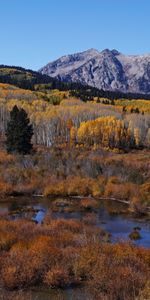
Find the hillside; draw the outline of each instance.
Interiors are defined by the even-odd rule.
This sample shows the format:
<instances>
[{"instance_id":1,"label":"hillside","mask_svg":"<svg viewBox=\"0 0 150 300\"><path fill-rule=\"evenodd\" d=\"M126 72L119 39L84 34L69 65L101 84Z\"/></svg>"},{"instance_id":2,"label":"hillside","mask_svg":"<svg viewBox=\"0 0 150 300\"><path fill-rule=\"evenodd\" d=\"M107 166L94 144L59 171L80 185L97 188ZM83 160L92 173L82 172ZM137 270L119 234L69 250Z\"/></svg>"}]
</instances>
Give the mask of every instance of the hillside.
<instances>
[{"instance_id":1,"label":"hillside","mask_svg":"<svg viewBox=\"0 0 150 300\"><path fill-rule=\"evenodd\" d=\"M11 66L0 65L0 83L9 84L13 85L22 89L44 92L45 94L50 91L56 89L60 91L65 91L69 92L71 97L74 96L81 99L81 100L86 101L93 100L94 97L113 99L150 99L150 95L144 94L134 93L127 93L110 91L106 91L102 89L101 90L95 87L83 84L79 82L66 82L62 80L45 75L38 72L26 69L21 67Z\"/></svg>"},{"instance_id":2,"label":"hillside","mask_svg":"<svg viewBox=\"0 0 150 300\"><path fill-rule=\"evenodd\" d=\"M55 88L55 83L57 83L57 80L45 75L41 75L41 74L35 71L30 70L20 67L12 66L0 65L0 83L4 83L11 84L15 85L21 88L29 89L33 90L34 89L36 84L48 84L51 86L49 87Z\"/></svg>"}]
</instances>

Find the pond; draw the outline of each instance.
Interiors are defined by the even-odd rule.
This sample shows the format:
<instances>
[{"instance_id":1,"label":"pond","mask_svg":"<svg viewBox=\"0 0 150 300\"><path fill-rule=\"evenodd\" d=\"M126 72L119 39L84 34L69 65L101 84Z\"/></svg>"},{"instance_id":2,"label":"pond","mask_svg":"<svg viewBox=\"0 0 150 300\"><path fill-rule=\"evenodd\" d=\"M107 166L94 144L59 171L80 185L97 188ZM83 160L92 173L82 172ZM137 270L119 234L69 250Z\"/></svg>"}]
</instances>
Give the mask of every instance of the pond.
<instances>
[{"instance_id":1,"label":"pond","mask_svg":"<svg viewBox=\"0 0 150 300\"><path fill-rule=\"evenodd\" d=\"M49 199L42 198L36 197L32 198L26 197L12 197L0 202L0 215L3 216L8 215L10 219L14 220L20 218L32 219L37 223L41 223L49 212L51 218L56 219L61 218L70 219L87 220L90 218L95 225L102 228L108 232L111 236L111 242L117 242L121 240L125 241L129 239L129 235L136 227L140 232L141 238L133 242L137 245L150 248L150 217L143 217L139 218L132 215L127 212L127 206L128 205L108 200L103 201L99 200L97 208L92 210L83 210L79 209L79 204L81 200L76 198L72 199L65 198Z\"/></svg>"}]
</instances>

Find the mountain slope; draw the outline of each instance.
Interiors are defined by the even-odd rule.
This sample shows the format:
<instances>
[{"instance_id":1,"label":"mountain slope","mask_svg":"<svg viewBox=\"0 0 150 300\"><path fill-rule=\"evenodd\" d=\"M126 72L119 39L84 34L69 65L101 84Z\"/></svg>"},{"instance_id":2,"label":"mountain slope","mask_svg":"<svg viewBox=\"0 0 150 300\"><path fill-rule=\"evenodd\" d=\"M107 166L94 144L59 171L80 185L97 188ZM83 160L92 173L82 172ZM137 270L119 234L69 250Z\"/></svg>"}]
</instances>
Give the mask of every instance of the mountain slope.
<instances>
[{"instance_id":1,"label":"mountain slope","mask_svg":"<svg viewBox=\"0 0 150 300\"><path fill-rule=\"evenodd\" d=\"M43 75L38 72L30 70L20 67L12 66L0 65L0 83L4 83L11 84L17 86L21 88L34 90L34 86L37 84L49 84L53 85L53 84L57 83L57 80L46 75Z\"/></svg>"},{"instance_id":2,"label":"mountain slope","mask_svg":"<svg viewBox=\"0 0 150 300\"><path fill-rule=\"evenodd\" d=\"M116 50L112 50L106 49L104 51L100 52L94 49L89 50L84 52L71 55L64 56L57 60L48 64L44 67L39 70L40 74L44 74L69 82L80 82L81 84L85 84L105 90L126 92L131 93L142 93L146 94L150 93L150 54L146 55L131 55L127 56L120 53Z\"/></svg>"}]
</instances>

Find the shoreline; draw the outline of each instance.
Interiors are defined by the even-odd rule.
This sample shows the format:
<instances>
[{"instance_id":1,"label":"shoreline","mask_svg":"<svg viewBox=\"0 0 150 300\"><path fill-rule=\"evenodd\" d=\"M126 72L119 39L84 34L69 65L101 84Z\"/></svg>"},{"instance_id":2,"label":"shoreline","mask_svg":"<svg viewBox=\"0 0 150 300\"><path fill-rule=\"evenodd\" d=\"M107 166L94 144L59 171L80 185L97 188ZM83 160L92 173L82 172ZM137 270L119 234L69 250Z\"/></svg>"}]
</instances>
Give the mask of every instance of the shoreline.
<instances>
[{"instance_id":1,"label":"shoreline","mask_svg":"<svg viewBox=\"0 0 150 300\"><path fill-rule=\"evenodd\" d=\"M87 196L77 195L54 195L44 196L44 194L29 194L15 193L17 194L7 195L2 196L2 199L0 199L0 202L6 202L4 198L6 197L11 198L16 198L21 197L21 198L25 197L42 198L48 199L48 198L52 199L53 198L55 199L60 198L77 199L81 200L82 199L94 200L107 201L112 201L121 203L129 206L130 202L130 201L125 200L121 199L118 199L114 197L94 197L91 195ZM150 207L148 205L146 208L145 206L145 211L148 210L148 211L148 215L150 211ZM136 211L132 210L129 212L133 213ZM140 214L147 214L146 212L144 213L144 212ZM140 213L140 211L138 212Z\"/></svg>"}]
</instances>

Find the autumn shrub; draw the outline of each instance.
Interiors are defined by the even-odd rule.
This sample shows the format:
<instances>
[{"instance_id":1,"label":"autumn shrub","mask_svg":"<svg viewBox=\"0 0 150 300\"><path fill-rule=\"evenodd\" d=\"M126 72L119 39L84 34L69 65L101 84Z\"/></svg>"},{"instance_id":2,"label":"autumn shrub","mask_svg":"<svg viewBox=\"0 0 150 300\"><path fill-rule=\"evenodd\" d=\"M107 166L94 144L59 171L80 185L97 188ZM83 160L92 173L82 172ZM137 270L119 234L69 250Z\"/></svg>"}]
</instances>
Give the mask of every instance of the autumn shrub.
<instances>
[{"instance_id":1,"label":"autumn shrub","mask_svg":"<svg viewBox=\"0 0 150 300\"><path fill-rule=\"evenodd\" d=\"M88 245L81 250L81 254L77 260L75 267L76 272L80 275L83 280L85 276L88 280L89 286L89 292L92 296L99 294L104 296L102 297L108 296L108 298L112 300L115 299L134 299L138 294L140 289L144 287L145 283L148 279L148 274L149 272L146 264L141 261L141 256L135 251L137 250L127 245L122 245L121 247L117 245L111 246L106 245L101 247L93 245Z\"/></svg>"},{"instance_id":2,"label":"autumn shrub","mask_svg":"<svg viewBox=\"0 0 150 300\"><path fill-rule=\"evenodd\" d=\"M12 185L8 183L2 179L0 179L0 188L1 194L2 196L12 194L10 193L14 190L13 189Z\"/></svg>"},{"instance_id":3,"label":"autumn shrub","mask_svg":"<svg viewBox=\"0 0 150 300\"><path fill-rule=\"evenodd\" d=\"M93 265L93 268L97 260L100 255L100 245L98 244L94 244L95 251L93 248L93 247L94 246L89 244L84 247L80 249L80 252L75 261L74 266L74 272L76 276L80 278L81 281L87 279L87 280L90 279L90 271Z\"/></svg>"},{"instance_id":4,"label":"autumn shrub","mask_svg":"<svg viewBox=\"0 0 150 300\"><path fill-rule=\"evenodd\" d=\"M137 298L137 300L149 300L150 298L150 281L148 281L146 285L143 290L142 290L140 294Z\"/></svg>"},{"instance_id":5,"label":"autumn shrub","mask_svg":"<svg viewBox=\"0 0 150 300\"><path fill-rule=\"evenodd\" d=\"M148 205L150 205L150 199L149 201L150 197L150 181L149 180L147 181L143 184L140 186L140 191L142 196L143 202L144 202Z\"/></svg>"},{"instance_id":6,"label":"autumn shrub","mask_svg":"<svg viewBox=\"0 0 150 300\"><path fill-rule=\"evenodd\" d=\"M80 233L82 230L83 229L82 224L80 221L71 219L70 220L62 219L57 219L59 220L54 220L48 225L51 226L51 230L56 230L54 231L58 232L62 230L68 230L72 232L73 233Z\"/></svg>"},{"instance_id":7,"label":"autumn shrub","mask_svg":"<svg viewBox=\"0 0 150 300\"><path fill-rule=\"evenodd\" d=\"M142 151L126 154L113 154L103 150L93 150L70 148L66 146L62 148L58 146L49 148L36 147L36 153L25 158L18 156L10 156L4 151L2 151L2 158L0 164L0 170L1 174L0 179L0 187L2 195L11 194L43 194L46 196L87 196L91 195L96 198L103 196L108 197L114 197L126 200L136 197L141 198L142 194L142 205L149 205L149 183L148 179L150 175L149 168L149 157L146 151ZM141 179L139 178L139 174L141 174ZM132 177L136 176L136 180Z\"/></svg>"},{"instance_id":8,"label":"autumn shrub","mask_svg":"<svg viewBox=\"0 0 150 300\"><path fill-rule=\"evenodd\" d=\"M90 178L85 178L70 176L68 176L66 180L63 180L49 181L46 186L44 190L44 195L46 196L53 195L57 196L59 195L68 196L66 195L73 196L77 196L79 195L86 196L90 195L97 196L101 195L100 188L98 181Z\"/></svg>"},{"instance_id":9,"label":"autumn shrub","mask_svg":"<svg viewBox=\"0 0 150 300\"><path fill-rule=\"evenodd\" d=\"M14 243L15 243L16 239L16 235L8 232L0 232L0 250L9 250Z\"/></svg>"},{"instance_id":10,"label":"autumn shrub","mask_svg":"<svg viewBox=\"0 0 150 300\"><path fill-rule=\"evenodd\" d=\"M75 247L67 245L67 247L63 248L62 251L62 259L61 263L66 266L69 272L69 273L73 275L74 273L74 263L79 254L80 250L80 246L79 243L77 247ZM77 281L78 279L76 276L75 280Z\"/></svg>"},{"instance_id":11,"label":"autumn shrub","mask_svg":"<svg viewBox=\"0 0 150 300\"><path fill-rule=\"evenodd\" d=\"M66 196L67 194L66 186L66 182L61 180L52 180L50 179L46 184L46 186L44 188L44 195L47 196L60 196L58 195Z\"/></svg>"},{"instance_id":12,"label":"autumn shrub","mask_svg":"<svg viewBox=\"0 0 150 300\"><path fill-rule=\"evenodd\" d=\"M33 261L32 261L34 265L39 267L40 271L43 269L43 270L47 270L48 267L51 267L62 260L61 250L57 246L55 242L55 237L51 236L44 236L42 235L36 238L31 242L29 250L30 250L30 253L33 259Z\"/></svg>"},{"instance_id":13,"label":"autumn shrub","mask_svg":"<svg viewBox=\"0 0 150 300\"><path fill-rule=\"evenodd\" d=\"M117 199L125 200L129 201L132 196L139 194L139 189L138 185L137 185L130 183L122 183L118 184L112 183L108 181L108 182L105 189L105 196L109 198L109 197L113 197Z\"/></svg>"},{"instance_id":14,"label":"autumn shrub","mask_svg":"<svg viewBox=\"0 0 150 300\"><path fill-rule=\"evenodd\" d=\"M80 202L80 206L82 210L90 210L91 211L97 208L98 208L98 202L96 200L88 198L83 198Z\"/></svg>"},{"instance_id":15,"label":"autumn shrub","mask_svg":"<svg viewBox=\"0 0 150 300\"><path fill-rule=\"evenodd\" d=\"M14 187L14 191L17 195L17 193L24 195L32 195L37 194L35 193L39 190L40 184L39 180L34 179L29 182L26 182L18 184Z\"/></svg>"},{"instance_id":16,"label":"autumn shrub","mask_svg":"<svg viewBox=\"0 0 150 300\"><path fill-rule=\"evenodd\" d=\"M69 276L68 271L63 268L59 266L55 266L55 267L56 268L52 269L46 273L44 279L44 283L50 287L54 288L55 286L55 288L60 287L58 288L63 288L69 285L70 284L70 280Z\"/></svg>"},{"instance_id":17,"label":"autumn shrub","mask_svg":"<svg viewBox=\"0 0 150 300\"><path fill-rule=\"evenodd\" d=\"M120 184L121 183L118 177L116 176L110 176L108 179L108 184Z\"/></svg>"},{"instance_id":18,"label":"autumn shrub","mask_svg":"<svg viewBox=\"0 0 150 300\"><path fill-rule=\"evenodd\" d=\"M4 150L0 150L0 164L5 164L6 166L10 164L13 164L15 161L15 156L11 154L9 154Z\"/></svg>"},{"instance_id":19,"label":"autumn shrub","mask_svg":"<svg viewBox=\"0 0 150 300\"><path fill-rule=\"evenodd\" d=\"M36 270L33 266L32 263L32 259L29 255L28 251L24 250L25 251L20 250L22 251L12 251L6 256L5 261L2 268L1 275L2 285L9 289L13 289L20 288L34 284L36 281Z\"/></svg>"},{"instance_id":20,"label":"autumn shrub","mask_svg":"<svg viewBox=\"0 0 150 300\"><path fill-rule=\"evenodd\" d=\"M31 169L27 171L27 170L28 169L17 166L18 163L16 161L16 165L12 166L9 166L5 171L3 175L3 180L5 180L5 185L4 183L5 188L5 190L8 185L10 188L9 194L32 194L36 193L36 191L40 190L42 184L41 183L41 179L39 175L33 170ZM8 191L5 191L5 195L7 192Z\"/></svg>"},{"instance_id":21,"label":"autumn shrub","mask_svg":"<svg viewBox=\"0 0 150 300\"><path fill-rule=\"evenodd\" d=\"M88 188L86 183L83 178L77 177L70 177L70 181L69 179L68 182L69 184L67 188L69 196L70 195L74 195L72 196L79 195L84 195L88 194Z\"/></svg>"},{"instance_id":22,"label":"autumn shrub","mask_svg":"<svg viewBox=\"0 0 150 300\"><path fill-rule=\"evenodd\" d=\"M143 202L142 194L139 195L131 197L130 202L129 210L134 213L143 214L145 214L147 211L147 207L146 209L147 204L144 200Z\"/></svg>"},{"instance_id":23,"label":"autumn shrub","mask_svg":"<svg viewBox=\"0 0 150 300\"><path fill-rule=\"evenodd\" d=\"M27 221L10 221L0 220L0 236L5 231L6 237L0 249L0 286L9 290L20 289L37 285L42 284L52 288L64 288L71 285L82 284L86 287L87 294L90 299L110 299L133 300L144 288L148 281L150 274L150 251L147 249L136 247L130 244L120 244L112 245L104 242L105 232L90 223L73 220L56 220L51 219L45 224L37 225Z\"/></svg>"}]
</instances>

